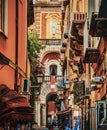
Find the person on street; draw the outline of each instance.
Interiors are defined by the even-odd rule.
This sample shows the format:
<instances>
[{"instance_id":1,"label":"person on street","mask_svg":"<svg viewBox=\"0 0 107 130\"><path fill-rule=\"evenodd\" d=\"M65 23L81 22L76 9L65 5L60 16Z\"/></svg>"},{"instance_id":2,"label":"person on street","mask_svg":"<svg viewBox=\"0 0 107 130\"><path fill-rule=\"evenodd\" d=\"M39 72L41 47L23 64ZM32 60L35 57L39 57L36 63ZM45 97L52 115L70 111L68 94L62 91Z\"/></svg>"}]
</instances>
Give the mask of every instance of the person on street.
<instances>
[{"instance_id":1,"label":"person on street","mask_svg":"<svg viewBox=\"0 0 107 130\"><path fill-rule=\"evenodd\" d=\"M56 126L56 116L54 116L52 120L52 125L54 129Z\"/></svg>"}]
</instances>

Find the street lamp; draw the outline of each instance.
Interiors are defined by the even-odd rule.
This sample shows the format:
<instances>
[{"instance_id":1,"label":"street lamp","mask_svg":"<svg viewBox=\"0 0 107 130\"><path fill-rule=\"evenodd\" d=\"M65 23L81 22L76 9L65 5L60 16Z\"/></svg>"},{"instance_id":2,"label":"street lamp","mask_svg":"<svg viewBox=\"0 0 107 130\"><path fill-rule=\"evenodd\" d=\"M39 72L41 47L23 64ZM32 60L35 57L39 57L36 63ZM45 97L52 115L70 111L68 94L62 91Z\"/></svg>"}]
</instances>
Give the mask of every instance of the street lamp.
<instances>
[{"instance_id":1,"label":"street lamp","mask_svg":"<svg viewBox=\"0 0 107 130\"><path fill-rule=\"evenodd\" d=\"M40 84L41 85L43 81L44 76L42 71L40 67L36 67L36 76L37 84Z\"/></svg>"},{"instance_id":2,"label":"street lamp","mask_svg":"<svg viewBox=\"0 0 107 130\"><path fill-rule=\"evenodd\" d=\"M33 85L35 86L31 86L32 92L33 90L33 94L34 98L33 96L34 100L34 116L35 114L34 121L34 126L32 127L37 127L38 119L38 105L39 97L41 89L40 85Z\"/></svg>"},{"instance_id":3,"label":"street lamp","mask_svg":"<svg viewBox=\"0 0 107 130\"><path fill-rule=\"evenodd\" d=\"M35 119L35 123L39 123L40 122L38 116L39 118L38 112L40 103L39 105L39 97L41 89L41 85L43 82L44 75L43 75L41 67L39 65L37 66L36 67L35 76L36 84L33 86L30 87L34 89L31 90L33 90L34 100L34 107ZM34 125L34 127L35 127L35 126Z\"/></svg>"},{"instance_id":4,"label":"street lamp","mask_svg":"<svg viewBox=\"0 0 107 130\"><path fill-rule=\"evenodd\" d=\"M41 91L40 86L35 86L34 92L35 98L39 98L38 97L40 93L40 89Z\"/></svg>"},{"instance_id":5,"label":"street lamp","mask_svg":"<svg viewBox=\"0 0 107 130\"><path fill-rule=\"evenodd\" d=\"M71 81L67 79L64 81L65 88L68 89L70 88L70 85Z\"/></svg>"}]
</instances>

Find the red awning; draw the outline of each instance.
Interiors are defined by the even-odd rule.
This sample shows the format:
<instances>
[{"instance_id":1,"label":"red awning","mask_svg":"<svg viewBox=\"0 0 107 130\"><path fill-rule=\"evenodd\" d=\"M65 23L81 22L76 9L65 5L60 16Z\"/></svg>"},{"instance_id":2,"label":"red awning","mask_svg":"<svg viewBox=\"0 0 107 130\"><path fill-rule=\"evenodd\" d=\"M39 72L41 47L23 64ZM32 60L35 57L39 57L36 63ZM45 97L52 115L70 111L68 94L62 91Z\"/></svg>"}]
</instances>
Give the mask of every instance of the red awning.
<instances>
[{"instance_id":1,"label":"red awning","mask_svg":"<svg viewBox=\"0 0 107 130\"><path fill-rule=\"evenodd\" d=\"M0 114L0 122L11 121L20 121L18 120L23 121L30 122L34 121L34 116L33 109L30 105L30 104L25 96L23 96L19 94L17 94L17 92L8 88L7 86L2 84L1 86L0 84L0 103L1 101L0 106L1 109Z\"/></svg>"}]
</instances>

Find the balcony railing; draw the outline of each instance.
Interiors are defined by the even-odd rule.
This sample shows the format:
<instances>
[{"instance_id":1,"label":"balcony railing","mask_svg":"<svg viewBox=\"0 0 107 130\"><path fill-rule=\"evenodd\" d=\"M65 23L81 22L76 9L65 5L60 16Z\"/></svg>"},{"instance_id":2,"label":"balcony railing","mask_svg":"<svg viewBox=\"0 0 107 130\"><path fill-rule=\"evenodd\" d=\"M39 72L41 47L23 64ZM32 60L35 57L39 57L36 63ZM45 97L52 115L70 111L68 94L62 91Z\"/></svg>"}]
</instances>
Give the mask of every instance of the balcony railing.
<instances>
[{"instance_id":1,"label":"balcony railing","mask_svg":"<svg viewBox=\"0 0 107 130\"><path fill-rule=\"evenodd\" d=\"M51 76L45 75L44 78L44 82L50 82L51 80ZM63 77L62 75L57 75L56 78L56 82L60 81Z\"/></svg>"},{"instance_id":2,"label":"balcony railing","mask_svg":"<svg viewBox=\"0 0 107 130\"><path fill-rule=\"evenodd\" d=\"M79 21L85 21L86 17L86 15L87 14L83 13L77 12L79 13L73 13L73 20L78 22Z\"/></svg>"},{"instance_id":3,"label":"balcony railing","mask_svg":"<svg viewBox=\"0 0 107 130\"><path fill-rule=\"evenodd\" d=\"M61 45L61 39L39 39L39 42L43 45Z\"/></svg>"}]
</instances>

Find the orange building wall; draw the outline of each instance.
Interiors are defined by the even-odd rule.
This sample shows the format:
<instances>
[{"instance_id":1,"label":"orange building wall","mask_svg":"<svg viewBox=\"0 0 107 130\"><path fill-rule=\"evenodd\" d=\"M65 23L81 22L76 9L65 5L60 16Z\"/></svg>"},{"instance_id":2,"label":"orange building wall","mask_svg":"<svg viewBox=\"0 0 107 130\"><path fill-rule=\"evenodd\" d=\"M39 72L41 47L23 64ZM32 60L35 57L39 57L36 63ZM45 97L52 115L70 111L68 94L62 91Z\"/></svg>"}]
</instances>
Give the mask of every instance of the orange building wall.
<instances>
[{"instance_id":1,"label":"orange building wall","mask_svg":"<svg viewBox=\"0 0 107 130\"><path fill-rule=\"evenodd\" d=\"M42 13L42 29L41 33L43 33L41 35L42 39L46 39L46 18L45 18L47 14L48 13Z\"/></svg>"},{"instance_id":2,"label":"orange building wall","mask_svg":"<svg viewBox=\"0 0 107 130\"><path fill-rule=\"evenodd\" d=\"M4 54L7 57L14 63L15 63L15 55L16 35L16 1L14 0L9 0L8 5L8 35L6 40L1 34L0 37L0 52ZM26 71L26 55L27 39L27 22L26 20L27 2L26 0L20 0L19 3L19 27L18 25L19 30L18 45L19 49L18 56L19 56L18 61L19 64L18 65L25 73ZM11 66L6 65L4 66L0 64L0 84L5 84L9 87L13 89L14 88L15 74L15 70L10 67Z\"/></svg>"},{"instance_id":3,"label":"orange building wall","mask_svg":"<svg viewBox=\"0 0 107 130\"><path fill-rule=\"evenodd\" d=\"M12 0L8 2L8 36L6 40L5 38L0 36L0 52L4 53L3 54L14 62L15 58L15 8L16 10L15 6L15 2L16 1ZM0 65L1 68L2 66L3 68L0 69L0 84L2 84L2 83L7 85L11 88L15 87L14 86L14 73L13 69L6 65L5 64L4 68L3 65Z\"/></svg>"},{"instance_id":4,"label":"orange building wall","mask_svg":"<svg viewBox=\"0 0 107 130\"><path fill-rule=\"evenodd\" d=\"M25 71L23 72L26 72L26 57L27 51L26 53L27 41L27 18L26 20L27 16L26 12L27 8L27 4L25 0L21 0L20 2L19 0L19 55L18 53L19 60L18 58L19 63L18 64L20 68L23 68L21 69Z\"/></svg>"}]
</instances>

